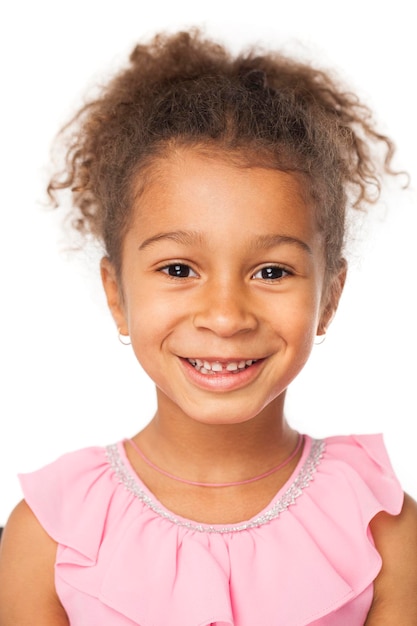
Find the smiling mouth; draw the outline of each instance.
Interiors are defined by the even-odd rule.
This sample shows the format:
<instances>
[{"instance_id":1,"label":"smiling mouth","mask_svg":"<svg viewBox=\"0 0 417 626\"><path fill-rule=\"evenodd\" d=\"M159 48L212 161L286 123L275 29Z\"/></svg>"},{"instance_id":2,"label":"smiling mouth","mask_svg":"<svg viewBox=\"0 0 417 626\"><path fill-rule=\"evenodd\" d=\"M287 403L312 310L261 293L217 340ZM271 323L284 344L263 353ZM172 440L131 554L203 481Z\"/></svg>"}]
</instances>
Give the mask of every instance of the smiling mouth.
<instances>
[{"instance_id":1,"label":"smiling mouth","mask_svg":"<svg viewBox=\"0 0 417 626\"><path fill-rule=\"evenodd\" d=\"M236 374L248 368L258 361L255 359L251 359L231 361L224 362L218 361L209 361L196 358L188 358L187 360L196 370L202 374L208 375L231 374Z\"/></svg>"}]
</instances>

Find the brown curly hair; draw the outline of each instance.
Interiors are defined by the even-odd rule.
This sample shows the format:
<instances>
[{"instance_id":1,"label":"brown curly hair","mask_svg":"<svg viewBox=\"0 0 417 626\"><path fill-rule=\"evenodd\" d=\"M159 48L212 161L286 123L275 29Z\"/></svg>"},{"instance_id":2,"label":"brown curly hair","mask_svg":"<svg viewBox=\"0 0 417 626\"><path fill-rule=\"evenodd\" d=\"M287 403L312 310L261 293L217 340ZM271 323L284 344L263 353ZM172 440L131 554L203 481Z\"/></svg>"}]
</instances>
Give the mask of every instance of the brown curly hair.
<instances>
[{"instance_id":1,"label":"brown curly hair","mask_svg":"<svg viewBox=\"0 0 417 626\"><path fill-rule=\"evenodd\" d=\"M117 74L93 101L85 105L61 133L66 152L65 168L53 177L47 191L57 205L57 191L70 188L72 194L73 224L78 231L94 235L101 241L117 272L121 270L121 248L124 235L129 224L133 195L141 184L146 184L146 170L156 159L167 155L172 147L189 146L211 149L220 155L234 157L247 165L256 164L300 173L315 204L318 222L325 236L327 270L330 275L338 270L342 259L347 207L359 208L378 199L383 175L390 172L394 147L389 138L377 132L370 110L356 96L342 88L330 74L276 52L265 52L253 49L234 57L222 46L204 38L198 30L170 35L159 34L147 45L137 45L130 56L130 66Z\"/></svg>"}]
</instances>

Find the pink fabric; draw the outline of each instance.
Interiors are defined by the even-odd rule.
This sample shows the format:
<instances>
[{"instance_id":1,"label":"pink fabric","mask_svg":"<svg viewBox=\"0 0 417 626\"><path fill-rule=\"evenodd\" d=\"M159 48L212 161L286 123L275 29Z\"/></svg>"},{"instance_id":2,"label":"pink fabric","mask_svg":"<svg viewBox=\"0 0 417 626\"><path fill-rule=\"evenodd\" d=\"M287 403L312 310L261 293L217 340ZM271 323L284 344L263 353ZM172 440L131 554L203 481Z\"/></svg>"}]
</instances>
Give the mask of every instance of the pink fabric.
<instances>
[{"instance_id":1,"label":"pink fabric","mask_svg":"<svg viewBox=\"0 0 417 626\"><path fill-rule=\"evenodd\" d=\"M307 436L302 457L292 477L263 512L248 522L237 525L205 526L175 516L164 508L143 485L130 466L122 442L108 449L90 448L68 454L37 472L20 476L27 502L51 537L58 542L56 566L56 587L72 626L210 626L363 626L372 600L373 582L381 567L381 558L374 547L368 526L371 519L382 509L395 516L402 509L403 493L394 475L380 435L332 437L318 443Z\"/></svg>"}]
</instances>

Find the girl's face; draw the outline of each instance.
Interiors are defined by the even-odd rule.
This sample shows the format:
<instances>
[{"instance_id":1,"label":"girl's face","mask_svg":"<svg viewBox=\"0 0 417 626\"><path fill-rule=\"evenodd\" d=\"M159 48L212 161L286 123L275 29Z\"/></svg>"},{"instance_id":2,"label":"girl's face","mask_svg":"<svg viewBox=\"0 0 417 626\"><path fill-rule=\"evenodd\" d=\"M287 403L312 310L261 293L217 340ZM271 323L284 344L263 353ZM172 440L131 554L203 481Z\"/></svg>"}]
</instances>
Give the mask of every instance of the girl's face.
<instances>
[{"instance_id":1,"label":"girl's face","mask_svg":"<svg viewBox=\"0 0 417 626\"><path fill-rule=\"evenodd\" d=\"M126 235L122 252L122 273L120 286L108 259L102 261L102 276L110 307L117 325L123 333L129 334L136 357L157 386L159 415L184 416L205 423L225 424L244 422L262 413L266 416L282 409L283 392L305 364L317 332L325 327L336 307L343 280L342 274L335 281L332 289L324 289L325 266L322 238L317 229L314 210L296 176L272 169L239 167L219 157L206 157L188 148L156 163L146 188L137 200L131 225Z\"/></svg>"}]
</instances>

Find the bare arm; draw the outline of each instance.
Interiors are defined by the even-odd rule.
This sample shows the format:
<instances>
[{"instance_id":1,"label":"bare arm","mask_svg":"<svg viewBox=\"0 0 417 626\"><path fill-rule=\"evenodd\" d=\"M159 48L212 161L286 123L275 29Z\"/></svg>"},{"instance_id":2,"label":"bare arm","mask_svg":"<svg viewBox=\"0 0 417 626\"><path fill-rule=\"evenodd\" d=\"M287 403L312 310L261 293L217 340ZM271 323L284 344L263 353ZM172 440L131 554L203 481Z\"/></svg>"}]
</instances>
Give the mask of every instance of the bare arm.
<instances>
[{"instance_id":1,"label":"bare arm","mask_svg":"<svg viewBox=\"0 0 417 626\"><path fill-rule=\"evenodd\" d=\"M69 626L69 621L55 592L54 577L54 567L57 545L45 532L26 503L22 501L15 509L11 515L3 534L0 546L0 626L40 626Z\"/></svg>"},{"instance_id":2,"label":"bare arm","mask_svg":"<svg viewBox=\"0 0 417 626\"><path fill-rule=\"evenodd\" d=\"M371 529L377 549L381 555L383 562L382 568L375 582L373 603L368 616L365 626L391 626L395 625L408 626L416 626L417 622L417 504L406 494L402 513L398 516L393 517L385 513L378 514L371 523Z\"/></svg>"}]
</instances>

